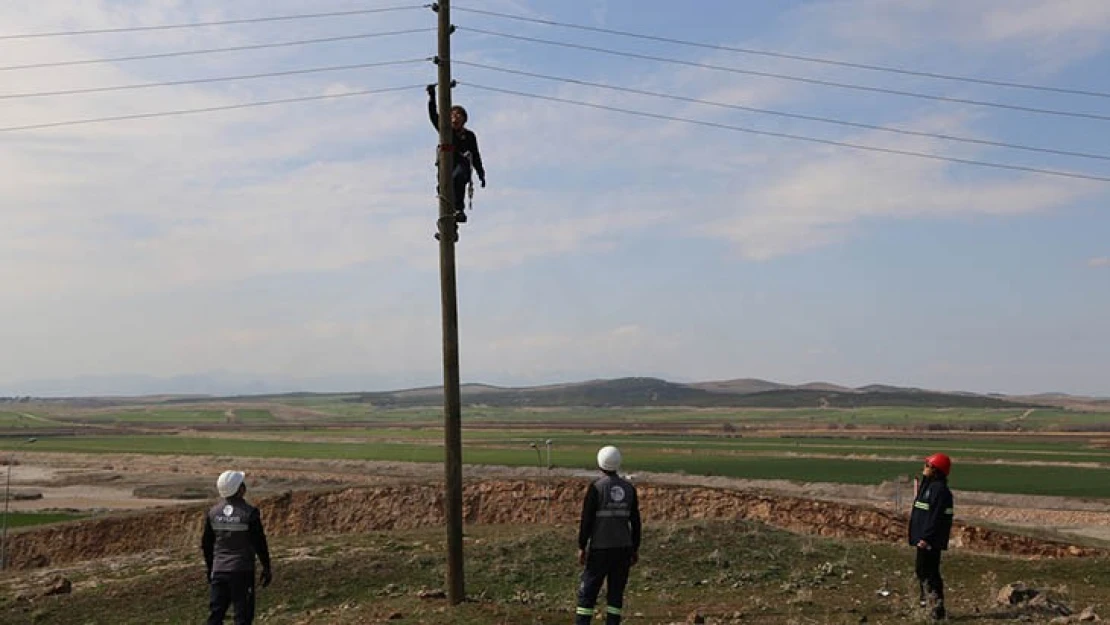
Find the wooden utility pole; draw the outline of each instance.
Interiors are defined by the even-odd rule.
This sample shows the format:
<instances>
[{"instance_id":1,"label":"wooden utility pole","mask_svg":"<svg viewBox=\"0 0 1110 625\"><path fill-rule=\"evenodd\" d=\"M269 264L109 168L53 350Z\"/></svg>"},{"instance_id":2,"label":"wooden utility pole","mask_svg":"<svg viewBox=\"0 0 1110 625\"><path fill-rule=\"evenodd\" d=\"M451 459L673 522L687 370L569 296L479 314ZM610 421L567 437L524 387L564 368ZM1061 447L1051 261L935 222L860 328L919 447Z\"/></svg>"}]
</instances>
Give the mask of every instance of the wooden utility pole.
<instances>
[{"instance_id":1,"label":"wooden utility pole","mask_svg":"<svg viewBox=\"0 0 1110 625\"><path fill-rule=\"evenodd\" d=\"M438 188L439 206L437 228L439 236L444 382L445 503L444 509L447 529L448 559L447 588L448 600L453 606L465 601L463 555L461 413L455 244L457 230L453 178L455 155L450 115L452 103L451 93L450 38L453 29L450 21L449 0L440 0L431 7L438 12L438 105L439 117Z\"/></svg>"}]
</instances>

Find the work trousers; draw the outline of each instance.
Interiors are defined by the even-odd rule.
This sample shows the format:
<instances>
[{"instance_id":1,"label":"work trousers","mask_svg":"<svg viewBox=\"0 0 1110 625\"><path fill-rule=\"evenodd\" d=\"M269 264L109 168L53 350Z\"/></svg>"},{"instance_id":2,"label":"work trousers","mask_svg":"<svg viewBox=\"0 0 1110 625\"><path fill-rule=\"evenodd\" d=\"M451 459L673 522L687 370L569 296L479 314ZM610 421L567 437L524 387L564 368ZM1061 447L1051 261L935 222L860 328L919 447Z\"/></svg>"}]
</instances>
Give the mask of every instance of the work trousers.
<instances>
[{"instance_id":1,"label":"work trousers","mask_svg":"<svg viewBox=\"0 0 1110 625\"><path fill-rule=\"evenodd\" d=\"M234 605L234 625L249 625L253 622L255 609L254 571L244 571L242 572L218 572L212 575L210 582L210 614L206 625L222 625L229 606Z\"/></svg>"},{"instance_id":2,"label":"work trousers","mask_svg":"<svg viewBox=\"0 0 1110 625\"><path fill-rule=\"evenodd\" d=\"M603 583L607 585L606 610L606 625L618 625L621 621L624 591L628 580L632 560L633 550L628 548L588 550L586 565L581 576L581 581L578 592L578 605L576 613L576 625L589 625L593 615L597 598Z\"/></svg>"},{"instance_id":3,"label":"work trousers","mask_svg":"<svg viewBox=\"0 0 1110 625\"><path fill-rule=\"evenodd\" d=\"M941 549L927 549L917 548L915 567L915 573L920 585L920 597L922 602L926 601L930 595L935 597L938 604L943 604L944 598L944 586L940 571Z\"/></svg>"}]
</instances>

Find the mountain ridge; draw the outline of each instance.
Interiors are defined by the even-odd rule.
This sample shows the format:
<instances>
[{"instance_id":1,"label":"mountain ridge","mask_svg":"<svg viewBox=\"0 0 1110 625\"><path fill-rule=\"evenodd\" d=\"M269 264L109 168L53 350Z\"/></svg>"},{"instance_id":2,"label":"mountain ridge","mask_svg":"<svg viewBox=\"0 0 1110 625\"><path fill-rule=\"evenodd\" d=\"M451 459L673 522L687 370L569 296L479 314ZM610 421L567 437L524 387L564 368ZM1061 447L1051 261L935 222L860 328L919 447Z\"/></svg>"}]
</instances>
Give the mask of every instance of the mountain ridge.
<instances>
[{"instance_id":1,"label":"mountain ridge","mask_svg":"<svg viewBox=\"0 0 1110 625\"><path fill-rule=\"evenodd\" d=\"M464 403L509 406L629 406L780 407L854 407L887 405L954 407L1062 407L1089 410L1110 410L1110 398L1091 397L1055 392L1015 395L940 390L876 383L853 387L822 381L789 384L758 378L739 378L689 382L675 382L655 377L624 377L595 379L534 385L510 386L473 382L462 384L461 392ZM184 382L182 389L170 384L159 392L134 392L157 382L157 377L137 376L144 384L122 384L124 392L101 394L79 392L41 396L46 399L143 399L176 403L233 398L276 398L303 395L341 396L348 401L367 402L385 406L438 404L442 398L442 385L407 386L402 382L385 391L333 390L339 385L329 385L329 390L283 390L298 385L293 380L268 381L264 376L223 376L219 373L182 376L173 379ZM4 396L0 391L0 402L41 397L37 394ZM346 383L338 387L357 388L357 376L348 376ZM128 376L105 376L104 380L125 380ZM377 384L366 383L361 386L385 386L385 380L376 380ZM223 380L218 384L205 384L208 377Z\"/></svg>"}]
</instances>

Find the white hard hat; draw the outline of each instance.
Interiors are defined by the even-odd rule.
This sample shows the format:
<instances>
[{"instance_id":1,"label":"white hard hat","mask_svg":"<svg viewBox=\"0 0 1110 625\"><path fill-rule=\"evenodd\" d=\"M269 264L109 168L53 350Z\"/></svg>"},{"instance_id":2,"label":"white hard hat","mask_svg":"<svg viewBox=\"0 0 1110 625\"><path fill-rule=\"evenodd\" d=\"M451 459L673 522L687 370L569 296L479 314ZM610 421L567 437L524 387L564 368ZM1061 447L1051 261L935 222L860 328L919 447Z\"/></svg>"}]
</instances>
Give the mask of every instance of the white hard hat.
<instances>
[{"instance_id":1,"label":"white hard hat","mask_svg":"<svg viewBox=\"0 0 1110 625\"><path fill-rule=\"evenodd\" d=\"M597 463L599 468L605 471L617 471L620 467L622 459L621 452L615 446L605 446L598 451L597 458Z\"/></svg>"},{"instance_id":2,"label":"white hard hat","mask_svg":"<svg viewBox=\"0 0 1110 625\"><path fill-rule=\"evenodd\" d=\"M221 497L230 497L236 494L240 487L243 483L246 475L240 471L234 471L230 470L222 473L217 480L217 489Z\"/></svg>"}]
</instances>

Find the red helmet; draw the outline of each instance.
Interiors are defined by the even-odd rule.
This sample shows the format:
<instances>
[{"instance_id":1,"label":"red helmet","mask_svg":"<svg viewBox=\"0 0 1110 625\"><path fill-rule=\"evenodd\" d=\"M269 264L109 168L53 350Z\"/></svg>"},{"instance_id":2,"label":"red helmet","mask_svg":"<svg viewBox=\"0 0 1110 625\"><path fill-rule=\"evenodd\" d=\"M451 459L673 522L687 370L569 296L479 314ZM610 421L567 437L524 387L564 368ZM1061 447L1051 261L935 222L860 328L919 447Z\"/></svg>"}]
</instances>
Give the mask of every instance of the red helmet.
<instances>
[{"instance_id":1,"label":"red helmet","mask_svg":"<svg viewBox=\"0 0 1110 625\"><path fill-rule=\"evenodd\" d=\"M950 473L951 467L951 459L945 453L937 453L925 458L925 462L942 473L947 477Z\"/></svg>"}]
</instances>

